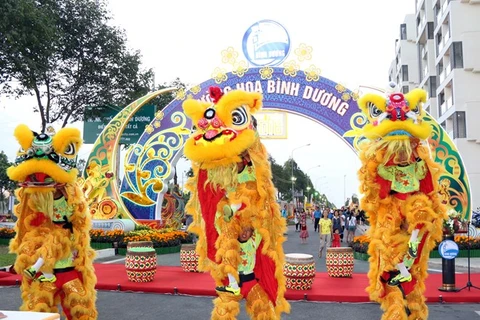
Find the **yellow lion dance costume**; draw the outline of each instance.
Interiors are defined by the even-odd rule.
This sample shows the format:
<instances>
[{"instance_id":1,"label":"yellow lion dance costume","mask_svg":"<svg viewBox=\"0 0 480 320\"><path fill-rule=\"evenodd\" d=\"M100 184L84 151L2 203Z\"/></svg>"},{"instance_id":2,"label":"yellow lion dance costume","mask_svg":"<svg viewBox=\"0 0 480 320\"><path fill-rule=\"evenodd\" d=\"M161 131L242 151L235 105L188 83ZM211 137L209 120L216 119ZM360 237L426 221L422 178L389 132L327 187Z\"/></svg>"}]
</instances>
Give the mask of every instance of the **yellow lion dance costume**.
<instances>
[{"instance_id":1,"label":"yellow lion dance costume","mask_svg":"<svg viewBox=\"0 0 480 320\"><path fill-rule=\"evenodd\" d=\"M386 320L427 319L428 311L423 294L425 289L424 281L427 276L429 253L442 238L442 225L446 214L439 195L439 179L442 169L432 158L427 141L431 134L431 126L422 120L424 113L421 105L426 99L426 91L419 89L415 89L407 94L393 93L386 97L375 94L366 94L360 98L358 103L362 111L368 117L368 122L362 129L362 134L366 139L360 143L360 157L362 166L359 172L360 190L364 195L360 205L369 218L370 224L369 234L370 242L368 252L370 256L369 285L367 289L371 299L380 303L384 313L382 319Z\"/></svg>"},{"instance_id":2,"label":"yellow lion dance costume","mask_svg":"<svg viewBox=\"0 0 480 320\"><path fill-rule=\"evenodd\" d=\"M257 133L255 119L251 116L262 107L262 94L236 90L224 94L218 87L211 87L209 92L213 103L205 102L189 99L184 102L183 107L185 114L192 119L195 130L187 141L183 152L191 160L194 174L187 184L191 196L186 208L187 214L193 215L193 222L188 229L199 236L196 248L199 258L199 269L210 272L216 283L218 297L215 299L211 319L236 319L240 309L239 302L242 298L246 298L246 310L252 319L279 319L282 312L290 312L290 306L284 297L285 289L285 279L283 273L284 255L282 245L284 241L285 222L280 215L280 209L276 201L268 155ZM239 285L235 292L225 290L228 279ZM248 240L241 242L245 229L249 233Z\"/></svg>"},{"instance_id":3,"label":"yellow lion dance costume","mask_svg":"<svg viewBox=\"0 0 480 320\"><path fill-rule=\"evenodd\" d=\"M10 243L10 251L18 255L14 267L16 272L24 276L21 286L22 304L20 309L24 311L51 312L58 312L58 305L61 304L63 312L68 320L84 320L97 319L97 312L95 307L96 293L95 288L96 278L93 267L94 250L90 246L89 232L91 224L85 199L81 189L77 183L78 170L75 169L77 153L82 143L80 132L73 128L63 128L57 134L50 126L46 133L35 133L25 125L19 125L15 130L14 134L21 147L17 155L14 166L8 168L7 173L10 179L18 182L20 187L16 192L19 203L14 210L18 219L15 226L16 236Z\"/></svg>"}]
</instances>

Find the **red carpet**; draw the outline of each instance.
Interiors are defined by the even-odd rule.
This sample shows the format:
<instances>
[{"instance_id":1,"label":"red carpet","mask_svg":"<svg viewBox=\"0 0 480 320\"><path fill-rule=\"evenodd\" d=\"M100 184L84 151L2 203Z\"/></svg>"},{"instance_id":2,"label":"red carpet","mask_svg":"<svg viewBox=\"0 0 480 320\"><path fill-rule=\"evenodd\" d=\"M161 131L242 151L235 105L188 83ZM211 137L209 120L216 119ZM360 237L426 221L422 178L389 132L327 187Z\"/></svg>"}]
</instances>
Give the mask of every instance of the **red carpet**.
<instances>
[{"instance_id":1,"label":"red carpet","mask_svg":"<svg viewBox=\"0 0 480 320\"><path fill-rule=\"evenodd\" d=\"M100 290L113 290L160 293L215 296L214 283L209 274L201 273L187 273L182 271L181 267L171 267L159 266L154 281L149 283L128 282L124 265L120 264L95 264L98 281L96 288ZM369 302L365 289L368 283L366 274L356 274L351 278L333 278L324 273L317 273L312 289L307 291L301 291L287 290L286 297L289 300L326 301L341 302ZM465 289L459 292L442 292L438 290L442 283L442 274L430 274L426 282L426 290L425 294L428 302L438 302L440 295L446 303L458 303L463 302L478 303L480 299L480 290L473 288L469 291ZM0 271L0 285L14 285L19 284L21 276ZM467 274L456 274L456 288L463 287L467 282ZM475 273L470 275L472 284L480 286L480 274Z\"/></svg>"}]
</instances>

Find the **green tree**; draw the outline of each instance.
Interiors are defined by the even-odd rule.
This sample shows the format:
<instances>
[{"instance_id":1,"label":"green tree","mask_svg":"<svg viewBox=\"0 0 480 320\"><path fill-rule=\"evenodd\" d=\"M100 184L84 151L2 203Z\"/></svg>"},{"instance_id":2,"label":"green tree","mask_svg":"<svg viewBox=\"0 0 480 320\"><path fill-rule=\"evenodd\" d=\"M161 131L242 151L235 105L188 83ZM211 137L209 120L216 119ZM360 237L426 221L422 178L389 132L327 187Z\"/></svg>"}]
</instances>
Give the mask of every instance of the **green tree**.
<instances>
[{"instance_id":1,"label":"green tree","mask_svg":"<svg viewBox=\"0 0 480 320\"><path fill-rule=\"evenodd\" d=\"M7 204L7 199L5 196L6 191L12 192L17 187L14 181L10 180L6 172L7 168L13 165L13 163L10 163L6 154L2 151L0 151L0 213L6 212Z\"/></svg>"},{"instance_id":2,"label":"green tree","mask_svg":"<svg viewBox=\"0 0 480 320\"><path fill-rule=\"evenodd\" d=\"M110 18L103 0L2 0L0 6L0 93L16 98L26 95L33 95L37 98L34 110L40 114L43 130L47 123L62 122L62 127L68 123L84 119L85 106L123 106L150 91L153 86L153 70L141 70L141 53L127 49L124 31L109 24Z\"/></svg>"}]
</instances>

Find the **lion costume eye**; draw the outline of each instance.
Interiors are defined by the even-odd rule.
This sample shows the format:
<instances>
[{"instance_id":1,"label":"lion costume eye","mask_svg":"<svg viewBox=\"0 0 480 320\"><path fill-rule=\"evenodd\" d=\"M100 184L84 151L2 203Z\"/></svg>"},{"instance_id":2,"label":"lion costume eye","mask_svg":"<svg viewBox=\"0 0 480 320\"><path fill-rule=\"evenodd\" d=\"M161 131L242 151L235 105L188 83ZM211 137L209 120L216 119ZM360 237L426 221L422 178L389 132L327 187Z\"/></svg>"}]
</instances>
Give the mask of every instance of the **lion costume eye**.
<instances>
[{"instance_id":1,"label":"lion costume eye","mask_svg":"<svg viewBox=\"0 0 480 320\"><path fill-rule=\"evenodd\" d=\"M231 116L232 114L232 122L233 124L238 126L243 125L248 122L248 117L246 112L245 107L242 106L232 111Z\"/></svg>"},{"instance_id":2,"label":"lion costume eye","mask_svg":"<svg viewBox=\"0 0 480 320\"><path fill-rule=\"evenodd\" d=\"M368 107L369 113L372 118L376 118L382 114L382 110L376 107L376 105L370 102L367 103Z\"/></svg>"},{"instance_id":3,"label":"lion costume eye","mask_svg":"<svg viewBox=\"0 0 480 320\"><path fill-rule=\"evenodd\" d=\"M64 153L66 155L74 155L76 153L75 150L75 145L73 143L69 143Z\"/></svg>"}]
</instances>

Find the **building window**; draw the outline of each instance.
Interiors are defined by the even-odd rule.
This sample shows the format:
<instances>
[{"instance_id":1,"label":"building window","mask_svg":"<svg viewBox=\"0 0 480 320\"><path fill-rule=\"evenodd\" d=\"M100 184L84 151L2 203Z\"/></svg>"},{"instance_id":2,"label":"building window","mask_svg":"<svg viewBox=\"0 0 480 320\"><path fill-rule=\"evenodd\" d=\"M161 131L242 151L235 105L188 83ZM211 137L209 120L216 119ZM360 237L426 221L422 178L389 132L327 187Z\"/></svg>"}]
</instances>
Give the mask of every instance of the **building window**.
<instances>
[{"instance_id":1,"label":"building window","mask_svg":"<svg viewBox=\"0 0 480 320\"><path fill-rule=\"evenodd\" d=\"M434 23L432 22L428 22L427 25L427 36L429 40L434 39Z\"/></svg>"},{"instance_id":2,"label":"building window","mask_svg":"<svg viewBox=\"0 0 480 320\"><path fill-rule=\"evenodd\" d=\"M407 28L406 24L401 24L400 27L400 36L401 40L407 40Z\"/></svg>"},{"instance_id":3,"label":"building window","mask_svg":"<svg viewBox=\"0 0 480 320\"><path fill-rule=\"evenodd\" d=\"M452 45L452 49L453 51L451 57L453 65L452 67L455 68L463 68L463 53L462 42L453 42Z\"/></svg>"},{"instance_id":4,"label":"building window","mask_svg":"<svg viewBox=\"0 0 480 320\"><path fill-rule=\"evenodd\" d=\"M430 76L429 79L429 97L436 97L437 81L436 83L437 77L435 76Z\"/></svg>"},{"instance_id":5,"label":"building window","mask_svg":"<svg viewBox=\"0 0 480 320\"><path fill-rule=\"evenodd\" d=\"M441 92L438 96L438 112L439 116L443 115L443 114L446 110L446 106L444 105L445 101L445 97L444 92Z\"/></svg>"},{"instance_id":6,"label":"building window","mask_svg":"<svg viewBox=\"0 0 480 320\"><path fill-rule=\"evenodd\" d=\"M402 81L408 81L408 65L402 65Z\"/></svg>"},{"instance_id":7,"label":"building window","mask_svg":"<svg viewBox=\"0 0 480 320\"><path fill-rule=\"evenodd\" d=\"M465 111L458 111L453 114L453 117L454 115L453 122L454 138L466 138L466 128Z\"/></svg>"},{"instance_id":8,"label":"building window","mask_svg":"<svg viewBox=\"0 0 480 320\"><path fill-rule=\"evenodd\" d=\"M409 92L409 86L408 85L406 86L402 86L402 93L406 94L407 93Z\"/></svg>"}]
</instances>

